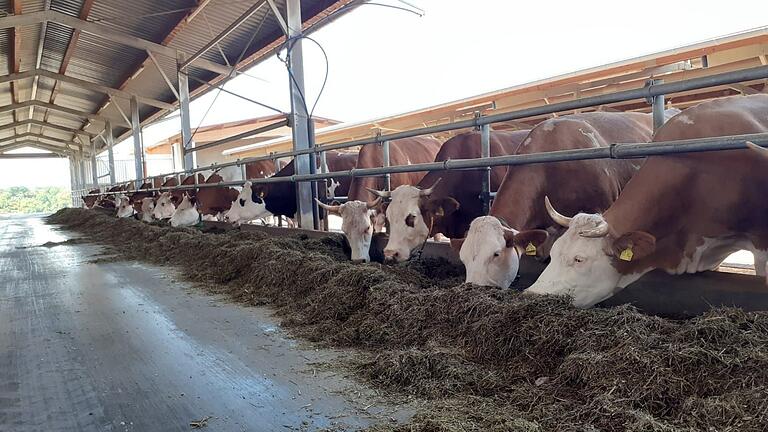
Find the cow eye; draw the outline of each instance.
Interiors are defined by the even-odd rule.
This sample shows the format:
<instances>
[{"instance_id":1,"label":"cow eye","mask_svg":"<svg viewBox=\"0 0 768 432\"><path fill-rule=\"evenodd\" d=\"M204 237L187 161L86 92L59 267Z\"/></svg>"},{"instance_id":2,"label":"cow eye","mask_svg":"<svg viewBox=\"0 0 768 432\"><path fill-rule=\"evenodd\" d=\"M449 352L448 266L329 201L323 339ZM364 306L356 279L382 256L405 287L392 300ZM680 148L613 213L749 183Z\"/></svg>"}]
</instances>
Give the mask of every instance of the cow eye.
<instances>
[{"instance_id":1,"label":"cow eye","mask_svg":"<svg viewBox=\"0 0 768 432\"><path fill-rule=\"evenodd\" d=\"M406 217L405 222L405 224L410 227L414 227L415 225L415 215L411 214L410 214Z\"/></svg>"},{"instance_id":2,"label":"cow eye","mask_svg":"<svg viewBox=\"0 0 768 432\"><path fill-rule=\"evenodd\" d=\"M495 257L499 257L500 256L500 252L496 251L498 252L494 252L493 256Z\"/></svg>"},{"instance_id":3,"label":"cow eye","mask_svg":"<svg viewBox=\"0 0 768 432\"><path fill-rule=\"evenodd\" d=\"M576 263L581 263L585 261L585 258L581 256L574 256L573 261Z\"/></svg>"},{"instance_id":4,"label":"cow eye","mask_svg":"<svg viewBox=\"0 0 768 432\"><path fill-rule=\"evenodd\" d=\"M165 204L166 203L161 203L161 206L164 206Z\"/></svg>"}]
</instances>

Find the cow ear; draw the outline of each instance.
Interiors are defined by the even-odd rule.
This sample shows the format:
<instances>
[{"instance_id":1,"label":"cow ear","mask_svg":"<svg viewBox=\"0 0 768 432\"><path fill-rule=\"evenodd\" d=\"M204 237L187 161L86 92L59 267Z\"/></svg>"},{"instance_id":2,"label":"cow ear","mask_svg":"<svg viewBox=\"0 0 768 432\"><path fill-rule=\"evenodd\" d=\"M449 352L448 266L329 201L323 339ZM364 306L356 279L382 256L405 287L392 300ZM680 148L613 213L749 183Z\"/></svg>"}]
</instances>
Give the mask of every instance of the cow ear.
<instances>
[{"instance_id":1,"label":"cow ear","mask_svg":"<svg viewBox=\"0 0 768 432\"><path fill-rule=\"evenodd\" d=\"M458 255L460 252L462 246L463 246L465 239L463 238L455 239L451 238L453 239L450 239L450 245L452 250Z\"/></svg>"},{"instance_id":2,"label":"cow ear","mask_svg":"<svg viewBox=\"0 0 768 432\"><path fill-rule=\"evenodd\" d=\"M623 261L631 261L644 258L655 251L656 238L652 235L643 231L632 231L621 236L613 242L612 249L613 255Z\"/></svg>"},{"instance_id":3,"label":"cow ear","mask_svg":"<svg viewBox=\"0 0 768 432\"><path fill-rule=\"evenodd\" d=\"M173 195L170 196L170 201L176 206L178 206L182 200L182 199L177 196Z\"/></svg>"},{"instance_id":4,"label":"cow ear","mask_svg":"<svg viewBox=\"0 0 768 432\"><path fill-rule=\"evenodd\" d=\"M456 211L461 205L454 199L450 197L444 197L442 198L434 198L436 199L428 198L425 203L424 207L427 213L430 213L435 216L442 217L449 215Z\"/></svg>"},{"instance_id":5,"label":"cow ear","mask_svg":"<svg viewBox=\"0 0 768 432\"><path fill-rule=\"evenodd\" d=\"M535 230L530 230L518 232L514 237L513 241L513 245L520 250L522 254L534 256L537 255L537 248L544 244L548 237L548 233L544 230L537 229Z\"/></svg>"}]
</instances>

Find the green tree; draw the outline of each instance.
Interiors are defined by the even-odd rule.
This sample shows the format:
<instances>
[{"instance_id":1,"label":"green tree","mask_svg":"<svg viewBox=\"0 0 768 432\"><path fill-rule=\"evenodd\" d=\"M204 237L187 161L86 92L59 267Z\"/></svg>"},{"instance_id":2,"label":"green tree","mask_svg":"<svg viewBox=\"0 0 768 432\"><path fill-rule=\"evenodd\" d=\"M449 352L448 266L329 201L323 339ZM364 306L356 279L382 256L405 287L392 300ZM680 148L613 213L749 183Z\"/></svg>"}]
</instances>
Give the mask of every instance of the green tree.
<instances>
[{"instance_id":1,"label":"green tree","mask_svg":"<svg viewBox=\"0 0 768 432\"><path fill-rule=\"evenodd\" d=\"M64 207L71 205L70 195L68 190L60 187L46 187L31 189L21 186L4 189L0 189L0 213L22 213L53 212Z\"/></svg>"}]
</instances>

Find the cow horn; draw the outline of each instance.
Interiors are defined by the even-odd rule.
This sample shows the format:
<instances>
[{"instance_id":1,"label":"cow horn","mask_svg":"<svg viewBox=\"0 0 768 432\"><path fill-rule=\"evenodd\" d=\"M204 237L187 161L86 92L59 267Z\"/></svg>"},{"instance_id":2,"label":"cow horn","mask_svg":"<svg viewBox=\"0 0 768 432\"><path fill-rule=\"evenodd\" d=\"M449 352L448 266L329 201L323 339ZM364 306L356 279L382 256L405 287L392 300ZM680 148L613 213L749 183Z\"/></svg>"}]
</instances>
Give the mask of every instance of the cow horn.
<instances>
[{"instance_id":1,"label":"cow horn","mask_svg":"<svg viewBox=\"0 0 768 432\"><path fill-rule=\"evenodd\" d=\"M388 198L392 195L390 191L381 191L369 188L366 187L366 191L367 190L371 193L381 198Z\"/></svg>"},{"instance_id":2,"label":"cow horn","mask_svg":"<svg viewBox=\"0 0 768 432\"><path fill-rule=\"evenodd\" d=\"M421 196L427 196L431 195L434 190L435 187L439 184L442 179L440 176L431 187L426 189L422 189L419 194Z\"/></svg>"},{"instance_id":3,"label":"cow horn","mask_svg":"<svg viewBox=\"0 0 768 432\"><path fill-rule=\"evenodd\" d=\"M548 196L545 196L545 205L549 215L555 222L564 227L568 227L572 219L563 215L556 211L549 200Z\"/></svg>"},{"instance_id":4,"label":"cow horn","mask_svg":"<svg viewBox=\"0 0 768 432\"><path fill-rule=\"evenodd\" d=\"M342 205L328 205L323 203L317 199L315 197L315 201L319 204L318 205L324 209L329 212L335 213L339 213L341 206Z\"/></svg>"},{"instance_id":5,"label":"cow horn","mask_svg":"<svg viewBox=\"0 0 768 432\"><path fill-rule=\"evenodd\" d=\"M381 203L382 199L383 198L379 197L377 199L370 203L367 203L367 208L370 209L371 209L377 206Z\"/></svg>"},{"instance_id":6,"label":"cow horn","mask_svg":"<svg viewBox=\"0 0 768 432\"><path fill-rule=\"evenodd\" d=\"M758 153L764 157L768 157L768 149L762 147L757 145L750 141L746 141L746 145L750 148L754 150Z\"/></svg>"},{"instance_id":7,"label":"cow horn","mask_svg":"<svg viewBox=\"0 0 768 432\"><path fill-rule=\"evenodd\" d=\"M592 238L597 238L607 236L609 229L608 223L603 219L598 225L598 226L592 229L584 230L580 231L579 234L581 237Z\"/></svg>"}]
</instances>

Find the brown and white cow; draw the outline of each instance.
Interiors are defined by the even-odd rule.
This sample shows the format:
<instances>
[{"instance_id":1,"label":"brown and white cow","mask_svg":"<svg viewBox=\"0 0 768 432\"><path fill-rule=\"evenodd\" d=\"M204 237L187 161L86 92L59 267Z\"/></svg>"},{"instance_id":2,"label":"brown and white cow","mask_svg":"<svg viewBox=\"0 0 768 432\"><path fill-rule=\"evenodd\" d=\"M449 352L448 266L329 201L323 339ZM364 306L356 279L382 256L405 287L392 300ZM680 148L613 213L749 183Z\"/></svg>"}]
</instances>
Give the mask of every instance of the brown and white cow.
<instances>
[{"instance_id":1,"label":"brown and white cow","mask_svg":"<svg viewBox=\"0 0 768 432\"><path fill-rule=\"evenodd\" d=\"M219 220L220 215L228 211L233 202L238 199L239 191L231 187L221 186L205 187L198 190L196 196L199 210L204 220ZM206 179L205 184L215 184L231 180L226 180L218 173L214 173Z\"/></svg>"},{"instance_id":2,"label":"brown and white cow","mask_svg":"<svg viewBox=\"0 0 768 432\"><path fill-rule=\"evenodd\" d=\"M340 206L332 206L320 205L330 212L342 218L342 230L346 236L352 252L351 259L357 262L370 262L369 250L373 233L380 231L384 225L384 214L380 198L373 200L369 190L385 189L385 177L357 177L351 180L347 202ZM390 146L390 166L396 166L432 162L442 146L440 141L430 137L418 137L391 141ZM383 148L376 143L363 146L357 157L356 168L371 168L383 166ZM395 188L405 185L416 185L424 176L426 172L413 172L411 173L393 173L390 178L390 187Z\"/></svg>"},{"instance_id":3,"label":"brown and white cow","mask_svg":"<svg viewBox=\"0 0 768 432\"><path fill-rule=\"evenodd\" d=\"M756 157L753 150L729 150L714 152L679 154L649 157L615 202L603 213L579 213L572 217L563 216L547 204L550 216L568 230L554 244L551 251L551 263L527 292L539 294L569 295L577 307L590 307L614 294L653 269L662 269L672 274L692 273L716 268L729 254L741 249L751 250L756 254L757 274L765 274L766 252L768 248L768 202L765 198L768 176L764 158ZM675 116L656 133L654 140L661 141L768 132L768 95L730 97L702 103ZM555 199L552 204L560 206Z\"/></svg>"},{"instance_id":4,"label":"brown and white cow","mask_svg":"<svg viewBox=\"0 0 768 432\"><path fill-rule=\"evenodd\" d=\"M390 194L373 192L378 195L392 198L386 210L389 223L389 240L384 252L387 258L401 261L409 258L411 251L422 244L429 237L442 234L452 238L463 237L474 218L482 215L481 183L485 170L464 170L460 171L431 172L424 176L416 186L402 186L397 188ZM476 158L481 156L481 134L477 132L468 132L453 137L445 142L435 157L435 161ZM493 131L490 135L490 156L501 156L515 153L530 131ZM499 166L491 169L491 190L499 189L508 167Z\"/></svg>"},{"instance_id":5,"label":"brown and white cow","mask_svg":"<svg viewBox=\"0 0 768 432\"><path fill-rule=\"evenodd\" d=\"M591 160L518 166L510 166L489 213L509 227L506 238L469 234L465 240L453 242L467 270L467 282L483 285L493 285L506 288L516 275L521 252L544 259L548 257L551 244L564 230L550 218L542 204L545 196L556 197L557 202L575 211L601 211L609 207L641 164L643 160ZM566 116L547 120L536 126L525 140L517 153L524 154L563 150L605 147L618 142L648 142L652 137L652 117L647 113L593 112ZM512 255L515 266L509 266L505 259ZM486 234L490 229L475 231ZM519 243L525 243L524 248L520 248ZM518 237L515 241L508 237Z\"/></svg>"}]
</instances>

